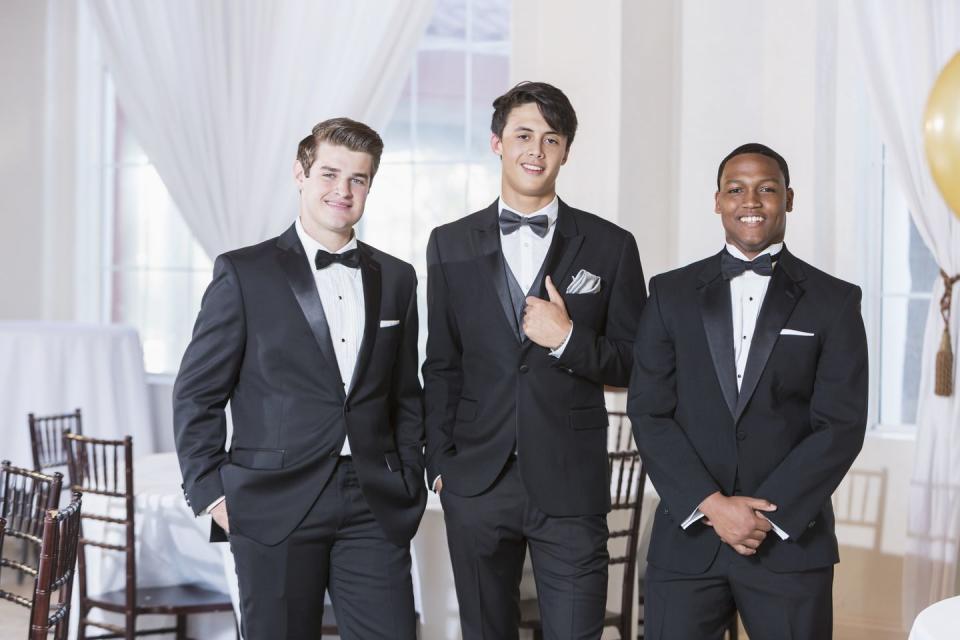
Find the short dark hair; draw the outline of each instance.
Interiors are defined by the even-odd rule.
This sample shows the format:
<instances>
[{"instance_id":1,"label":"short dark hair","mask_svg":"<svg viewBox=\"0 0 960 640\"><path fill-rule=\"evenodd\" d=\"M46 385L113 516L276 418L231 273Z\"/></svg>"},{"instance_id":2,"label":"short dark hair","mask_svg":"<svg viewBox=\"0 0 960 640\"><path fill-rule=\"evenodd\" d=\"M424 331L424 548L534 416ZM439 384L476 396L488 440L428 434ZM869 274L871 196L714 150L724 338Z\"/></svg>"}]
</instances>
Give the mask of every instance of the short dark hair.
<instances>
[{"instance_id":1,"label":"short dark hair","mask_svg":"<svg viewBox=\"0 0 960 640\"><path fill-rule=\"evenodd\" d=\"M309 177L310 168L315 160L316 150L320 143L325 141L338 146L343 146L352 151L366 153L372 157L372 172L371 179L376 174L384 146L380 135L370 127L363 123L344 117L339 117L323 121L314 126L311 133L300 141L297 152L297 158L301 163L305 176Z\"/></svg>"},{"instance_id":2,"label":"short dark hair","mask_svg":"<svg viewBox=\"0 0 960 640\"><path fill-rule=\"evenodd\" d=\"M493 101L494 111L491 122L491 132L501 139L510 112L516 107L529 103L535 103L547 124L558 133L566 137L567 149L572 144L578 125L576 113L567 96L559 89L547 83L524 81L519 83L507 92Z\"/></svg>"},{"instance_id":3,"label":"short dark hair","mask_svg":"<svg viewBox=\"0 0 960 640\"><path fill-rule=\"evenodd\" d=\"M779 167L783 175L786 187L790 187L790 179L788 165L784 158L778 153L769 147L759 143L747 143L738 147L728 154L720 163L717 174L717 189L720 190L720 184L723 171L725 166L729 160L739 155L748 154L759 154L773 159Z\"/></svg>"}]
</instances>

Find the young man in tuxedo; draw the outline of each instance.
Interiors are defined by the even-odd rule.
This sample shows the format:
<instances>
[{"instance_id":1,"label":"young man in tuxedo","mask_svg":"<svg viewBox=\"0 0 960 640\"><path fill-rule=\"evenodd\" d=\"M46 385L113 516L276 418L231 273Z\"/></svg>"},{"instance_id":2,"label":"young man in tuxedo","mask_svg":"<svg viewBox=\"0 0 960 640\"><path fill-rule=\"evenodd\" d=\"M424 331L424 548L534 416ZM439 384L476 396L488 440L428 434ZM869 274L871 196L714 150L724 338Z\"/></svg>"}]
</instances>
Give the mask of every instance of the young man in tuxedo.
<instances>
[{"instance_id":1,"label":"young man in tuxedo","mask_svg":"<svg viewBox=\"0 0 960 640\"><path fill-rule=\"evenodd\" d=\"M502 162L501 196L487 208L433 230L428 247L428 343L423 371L426 405L428 480L439 494L443 506L464 638L518 638L520 580L526 551L530 548L545 638L598 638L601 632L607 587L606 517L610 504L607 470L607 415L604 405L603 385L626 386L632 363L632 342L646 293L636 242L630 233L594 215L570 207L556 196L556 178L569 153L578 123L573 108L561 90L544 83L521 83L494 102L491 146Z\"/></svg>"},{"instance_id":2,"label":"young man in tuxedo","mask_svg":"<svg viewBox=\"0 0 960 640\"><path fill-rule=\"evenodd\" d=\"M719 166L715 206L726 235L726 247L718 254L653 279L637 337L628 408L639 450L661 499L654 521L646 574L645 637L651 640L719 640L733 613L739 611L750 637L758 640L786 638L820 640L832 637L832 567L839 560L831 496L862 447L867 416L867 347L860 310L861 289L814 268L791 254L783 244L787 215L794 203L787 164L781 156L764 145L748 144L733 150Z\"/></svg>"},{"instance_id":3,"label":"young man in tuxedo","mask_svg":"<svg viewBox=\"0 0 960 640\"><path fill-rule=\"evenodd\" d=\"M212 513L214 540L227 533L236 562L242 605L242 623L245 640L312 639L319 637L325 592L329 589L342 639L415 639L415 620L409 547L425 506L422 397L418 378L416 276L412 266L358 241L353 228L361 218L383 147L379 134L360 122L338 118L322 122L300 143L292 175L300 194L299 217L281 236L219 256L173 390L175 433L187 500L196 513ZM226 425L224 407L230 400L234 431L229 451L225 451Z\"/></svg>"}]
</instances>

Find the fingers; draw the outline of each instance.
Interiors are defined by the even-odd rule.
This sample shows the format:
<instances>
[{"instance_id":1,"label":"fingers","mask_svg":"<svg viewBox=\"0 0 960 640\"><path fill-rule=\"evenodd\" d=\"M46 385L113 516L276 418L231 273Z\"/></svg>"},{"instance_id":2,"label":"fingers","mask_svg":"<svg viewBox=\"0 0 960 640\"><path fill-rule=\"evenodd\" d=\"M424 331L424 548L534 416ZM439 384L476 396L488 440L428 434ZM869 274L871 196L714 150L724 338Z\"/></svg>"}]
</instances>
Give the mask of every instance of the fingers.
<instances>
[{"instance_id":1,"label":"fingers","mask_svg":"<svg viewBox=\"0 0 960 640\"><path fill-rule=\"evenodd\" d=\"M765 532L769 532L772 528L772 523L768 519L764 517L757 512L756 522L756 526L758 530Z\"/></svg>"},{"instance_id":2,"label":"fingers","mask_svg":"<svg viewBox=\"0 0 960 640\"><path fill-rule=\"evenodd\" d=\"M745 556L750 556L756 554L756 550L752 548L746 546L742 544L736 544L731 547L739 554Z\"/></svg>"},{"instance_id":3,"label":"fingers","mask_svg":"<svg viewBox=\"0 0 960 640\"><path fill-rule=\"evenodd\" d=\"M748 498L744 498L745 503L751 508L757 511L770 512L777 511L777 506L764 499L747 497Z\"/></svg>"},{"instance_id":4,"label":"fingers","mask_svg":"<svg viewBox=\"0 0 960 640\"><path fill-rule=\"evenodd\" d=\"M551 303L557 304L562 307L565 308L564 302L559 292L554 285L551 277L548 274L545 279L545 283L549 299Z\"/></svg>"}]
</instances>

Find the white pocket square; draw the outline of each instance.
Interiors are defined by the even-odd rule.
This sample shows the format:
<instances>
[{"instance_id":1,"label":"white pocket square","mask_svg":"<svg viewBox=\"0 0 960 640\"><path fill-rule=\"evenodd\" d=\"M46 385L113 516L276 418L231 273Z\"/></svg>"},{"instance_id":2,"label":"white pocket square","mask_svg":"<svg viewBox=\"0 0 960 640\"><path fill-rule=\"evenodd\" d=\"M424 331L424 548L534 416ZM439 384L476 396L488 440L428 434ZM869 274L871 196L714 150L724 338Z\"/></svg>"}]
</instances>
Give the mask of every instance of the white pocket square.
<instances>
[{"instance_id":1,"label":"white pocket square","mask_svg":"<svg viewBox=\"0 0 960 640\"><path fill-rule=\"evenodd\" d=\"M815 335L814 333L784 328L781 330L780 335L787 335L796 336L811 337Z\"/></svg>"},{"instance_id":2,"label":"white pocket square","mask_svg":"<svg viewBox=\"0 0 960 640\"><path fill-rule=\"evenodd\" d=\"M570 294L592 294L600 291L602 282L600 277L589 272L582 268L573 278L571 283L567 288L565 293Z\"/></svg>"},{"instance_id":3,"label":"white pocket square","mask_svg":"<svg viewBox=\"0 0 960 640\"><path fill-rule=\"evenodd\" d=\"M380 320L380 328L384 328L393 327L399 325L399 320Z\"/></svg>"}]
</instances>

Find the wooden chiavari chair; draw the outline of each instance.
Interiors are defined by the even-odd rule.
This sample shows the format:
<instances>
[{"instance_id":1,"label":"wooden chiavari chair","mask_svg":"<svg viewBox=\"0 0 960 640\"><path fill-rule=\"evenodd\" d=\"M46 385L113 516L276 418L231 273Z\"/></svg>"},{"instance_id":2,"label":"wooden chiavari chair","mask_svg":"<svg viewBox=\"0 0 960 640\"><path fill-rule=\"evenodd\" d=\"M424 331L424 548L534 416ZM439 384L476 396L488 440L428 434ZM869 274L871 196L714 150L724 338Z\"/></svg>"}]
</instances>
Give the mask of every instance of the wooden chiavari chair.
<instances>
[{"instance_id":1,"label":"wooden chiavari chair","mask_svg":"<svg viewBox=\"0 0 960 640\"><path fill-rule=\"evenodd\" d=\"M127 436L122 440L96 439L68 432L64 437L72 489L88 494L88 507L81 518L86 521L98 521L104 528L121 527L123 535L121 541L105 535L97 539L87 536L81 531L78 559L79 583L79 615L78 640L113 638L131 639L141 635L171 633L179 640L186 640L186 619L188 615L215 612L234 612L229 596L194 584L141 588L137 585L133 453L132 437ZM87 564L86 551L88 547L95 547L104 551L124 554L125 568L125 583L124 588L97 594L89 593L86 571ZM123 518L92 511L90 496L94 495L124 502ZM137 631L137 618L146 615L175 615L175 627ZM94 608L123 616L123 625L90 618L90 613ZM88 626L104 630L106 634L87 636Z\"/></svg>"}]
</instances>

